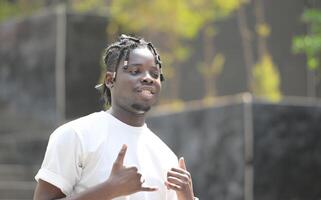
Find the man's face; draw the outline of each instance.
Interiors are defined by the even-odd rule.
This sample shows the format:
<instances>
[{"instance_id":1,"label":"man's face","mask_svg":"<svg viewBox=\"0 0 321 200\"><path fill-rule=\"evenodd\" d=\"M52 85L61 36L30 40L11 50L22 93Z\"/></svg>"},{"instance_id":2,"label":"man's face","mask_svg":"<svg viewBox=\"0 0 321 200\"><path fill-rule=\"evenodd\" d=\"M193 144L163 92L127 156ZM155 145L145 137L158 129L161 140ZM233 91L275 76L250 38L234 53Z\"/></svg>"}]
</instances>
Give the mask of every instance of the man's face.
<instances>
[{"instance_id":1,"label":"man's face","mask_svg":"<svg viewBox=\"0 0 321 200\"><path fill-rule=\"evenodd\" d=\"M116 79L113 86L112 91L112 107L117 107L121 109L138 114L142 114L148 111L158 100L159 94L161 89L160 72L160 68L156 65L154 57L150 50L147 48L136 48L130 52L129 60L126 66L122 60L120 63L117 72Z\"/></svg>"}]
</instances>

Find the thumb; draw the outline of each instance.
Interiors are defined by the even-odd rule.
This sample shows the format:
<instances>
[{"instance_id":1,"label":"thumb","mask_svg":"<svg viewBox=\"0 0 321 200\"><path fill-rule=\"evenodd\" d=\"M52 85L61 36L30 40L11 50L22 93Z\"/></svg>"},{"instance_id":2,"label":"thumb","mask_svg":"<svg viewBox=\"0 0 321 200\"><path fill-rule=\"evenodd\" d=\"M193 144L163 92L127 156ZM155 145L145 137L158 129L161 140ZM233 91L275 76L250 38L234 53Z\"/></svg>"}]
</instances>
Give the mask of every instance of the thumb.
<instances>
[{"instance_id":1,"label":"thumb","mask_svg":"<svg viewBox=\"0 0 321 200\"><path fill-rule=\"evenodd\" d=\"M124 159L127 149L127 145L125 144L123 144L121 149L120 152L119 152L117 157L114 163L113 169L114 167L119 168L123 166Z\"/></svg>"},{"instance_id":2,"label":"thumb","mask_svg":"<svg viewBox=\"0 0 321 200\"><path fill-rule=\"evenodd\" d=\"M185 170L186 170L186 166L185 161L183 157L180 157L179 162L179 167Z\"/></svg>"}]
</instances>

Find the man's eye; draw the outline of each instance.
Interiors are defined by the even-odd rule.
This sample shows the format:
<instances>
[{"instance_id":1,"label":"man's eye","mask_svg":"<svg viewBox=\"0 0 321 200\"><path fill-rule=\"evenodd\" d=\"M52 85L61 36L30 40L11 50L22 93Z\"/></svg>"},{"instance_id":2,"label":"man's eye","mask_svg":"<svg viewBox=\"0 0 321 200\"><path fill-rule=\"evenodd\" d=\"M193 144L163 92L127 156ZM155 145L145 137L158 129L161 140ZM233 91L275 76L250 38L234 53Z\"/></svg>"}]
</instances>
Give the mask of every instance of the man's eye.
<instances>
[{"instance_id":1,"label":"man's eye","mask_svg":"<svg viewBox=\"0 0 321 200\"><path fill-rule=\"evenodd\" d=\"M156 79L159 77L159 72L155 71L157 72L151 72L151 76Z\"/></svg>"},{"instance_id":2,"label":"man's eye","mask_svg":"<svg viewBox=\"0 0 321 200\"><path fill-rule=\"evenodd\" d=\"M135 75L139 73L140 72L136 69L132 69L128 72L130 72L130 74Z\"/></svg>"}]
</instances>

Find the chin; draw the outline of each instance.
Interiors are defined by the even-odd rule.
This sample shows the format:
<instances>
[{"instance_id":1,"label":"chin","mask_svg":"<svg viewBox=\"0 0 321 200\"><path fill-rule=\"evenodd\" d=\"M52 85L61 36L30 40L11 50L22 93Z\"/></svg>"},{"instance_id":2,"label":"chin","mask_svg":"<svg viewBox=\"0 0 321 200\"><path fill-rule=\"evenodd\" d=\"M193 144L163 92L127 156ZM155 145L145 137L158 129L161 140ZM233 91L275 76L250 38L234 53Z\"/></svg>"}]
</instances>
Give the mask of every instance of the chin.
<instances>
[{"instance_id":1,"label":"chin","mask_svg":"<svg viewBox=\"0 0 321 200\"><path fill-rule=\"evenodd\" d=\"M151 109L151 106L148 105L134 104L131 106L137 113L138 111L138 114L143 114L147 112Z\"/></svg>"}]
</instances>

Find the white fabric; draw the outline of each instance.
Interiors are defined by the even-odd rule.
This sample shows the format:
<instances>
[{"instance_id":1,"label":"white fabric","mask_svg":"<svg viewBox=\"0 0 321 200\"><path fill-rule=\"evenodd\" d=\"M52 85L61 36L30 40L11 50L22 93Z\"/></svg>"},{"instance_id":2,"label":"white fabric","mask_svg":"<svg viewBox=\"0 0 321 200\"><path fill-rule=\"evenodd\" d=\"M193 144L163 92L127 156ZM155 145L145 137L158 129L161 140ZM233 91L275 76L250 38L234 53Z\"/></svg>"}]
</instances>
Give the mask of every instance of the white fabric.
<instances>
[{"instance_id":1,"label":"white fabric","mask_svg":"<svg viewBox=\"0 0 321 200\"><path fill-rule=\"evenodd\" d=\"M145 179L144 185L158 187L158 191L152 192L139 192L126 197L120 197L116 200L177 200L176 193L171 190L167 190L164 184L167 171L172 167L178 167L178 160L174 153L145 125L141 127L132 127L120 121L107 112L102 111L78 119L70 122L60 127L54 131L50 137L45 156L41 168L34 179L38 180L41 179L50 183L60 188L62 192L68 196L83 191L108 179L113 164L123 144L128 146L124 161L124 166L136 166Z\"/></svg>"}]
</instances>

